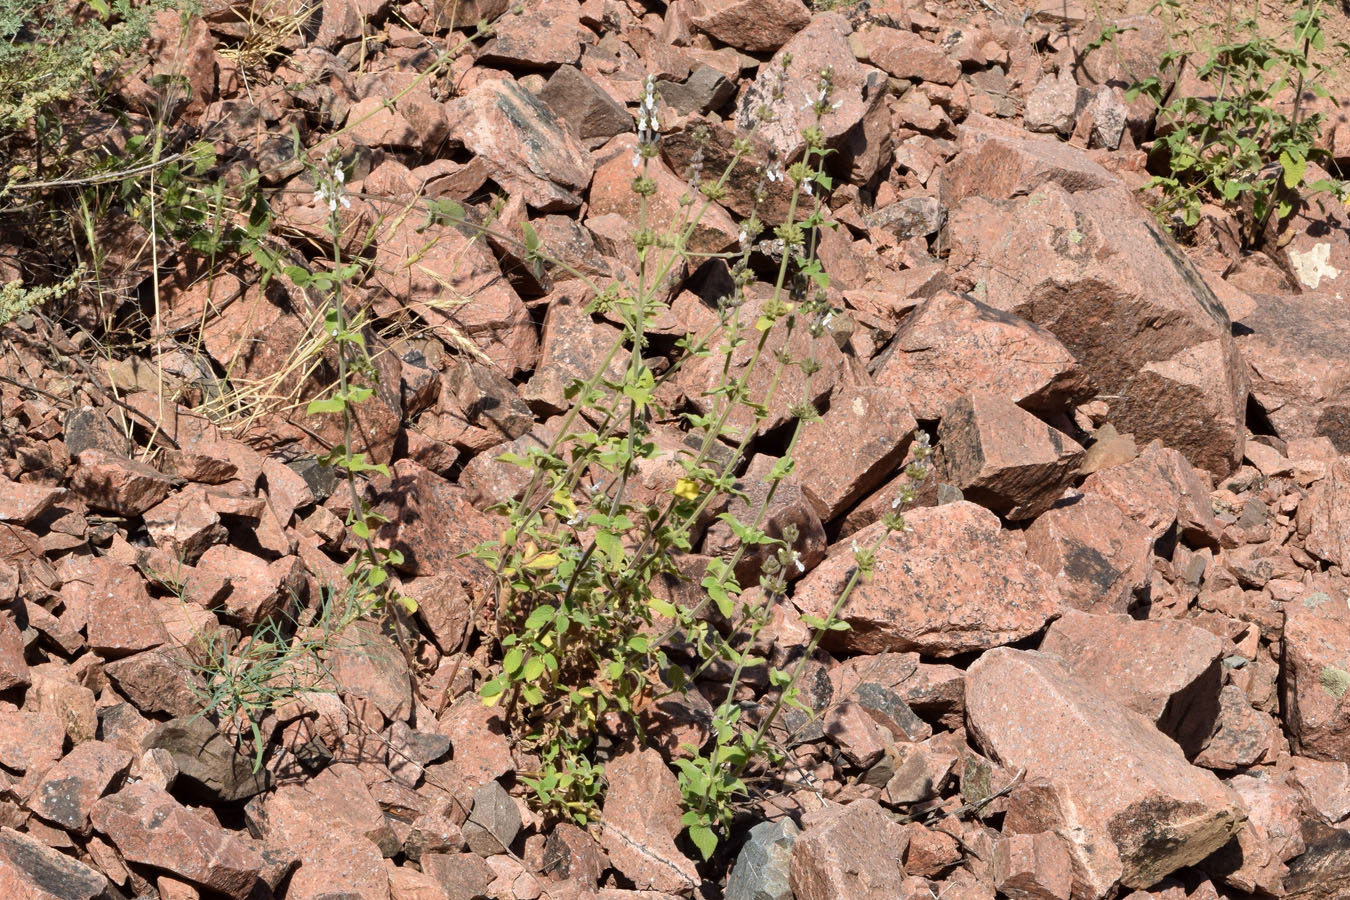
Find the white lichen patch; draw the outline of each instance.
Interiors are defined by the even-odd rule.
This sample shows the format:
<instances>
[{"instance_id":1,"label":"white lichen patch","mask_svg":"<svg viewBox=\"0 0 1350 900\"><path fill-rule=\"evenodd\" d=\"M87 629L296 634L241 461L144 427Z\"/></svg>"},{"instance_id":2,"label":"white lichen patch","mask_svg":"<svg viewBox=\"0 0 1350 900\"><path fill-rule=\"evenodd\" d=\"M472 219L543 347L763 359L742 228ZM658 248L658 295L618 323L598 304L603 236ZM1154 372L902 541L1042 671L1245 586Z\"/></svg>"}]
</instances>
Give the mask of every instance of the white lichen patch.
<instances>
[{"instance_id":1,"label":"white lichen patch","mask_svg":"<svg viewBox=\"0 0 1350 900\"><path fill-rule=\"evenodd\" d=\"M1304 286L1310 289L1317 289L1323 278L1334 280L1341 274L1339 270L1329 264L1331 246L1327 241L1315 245L1306 252L1289 251L1288 255L1295 273Z\"/></svg>"}]
</instances>

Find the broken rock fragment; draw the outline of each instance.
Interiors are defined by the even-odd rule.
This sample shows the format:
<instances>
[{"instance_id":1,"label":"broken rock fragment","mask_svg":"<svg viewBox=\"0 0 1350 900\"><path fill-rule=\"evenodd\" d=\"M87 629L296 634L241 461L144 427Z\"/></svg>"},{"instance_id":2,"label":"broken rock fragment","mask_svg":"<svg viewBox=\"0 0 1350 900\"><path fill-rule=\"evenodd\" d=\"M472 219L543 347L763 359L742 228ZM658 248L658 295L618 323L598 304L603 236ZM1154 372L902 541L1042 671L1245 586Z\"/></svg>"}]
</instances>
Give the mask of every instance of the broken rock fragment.
<instances>
[{"instance_id":1,"label":"broken rock fragment","mask_svg":"<svg viewBox=\"0 0 1350 900\"><path fill-rule=\"evenodd\" d=\"M1071 675L1052 655L999 647L984 654L967 672L967 718L971 735L986 754L1005 767L1025 769L1028 780L1045 779L1044 799L1015 818L1010 810L1006 830L1053 830L1068 841L1074 863L1074 895L1100 899L1118 883L1128 888L1148 888L1174 870L1200 861L1225 844L1242 826L1245 816L1240 798L1210 772L1190 765L1178 747L1143 716L1116 704Z\"/></svg>"}]
</instances>

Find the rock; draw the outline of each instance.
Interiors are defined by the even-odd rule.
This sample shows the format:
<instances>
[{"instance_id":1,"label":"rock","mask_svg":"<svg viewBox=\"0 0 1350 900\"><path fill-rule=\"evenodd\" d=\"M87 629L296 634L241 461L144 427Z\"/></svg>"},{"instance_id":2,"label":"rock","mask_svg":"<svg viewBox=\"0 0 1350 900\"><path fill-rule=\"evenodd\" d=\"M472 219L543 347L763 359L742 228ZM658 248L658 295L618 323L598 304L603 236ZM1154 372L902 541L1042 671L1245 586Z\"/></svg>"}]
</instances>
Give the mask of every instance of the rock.
<instances>
[{"instance_id":1,"label":"rock","mask_svg":"<svg viewBox=\"0 0 1350 900\"><path fill-rule=\"evenodd\" d=\"M471 850L485 857L509 851L522 826L521 814L514 801L498 781L491 780L475 788L473 807L462 829L464 839Z\"/></svg>"},{"instance_id":2,"label":"rock","mask_svg":"<svg viewBox=\"0 0 1350 900\"><path fill-rule=\"evenodd\" d=\"M450 900L472 900L486 895L487 888L493 879L493 871L482 858L472 853L433 853L424 857L422 861L423 871L429 873L445 891Z\"/></svg>"},{"instance_id":3,"label":"rock","mask_svg":"<svg viewBox=\"0 0 1350 900\"><path fill-rule=\"evenodd\" d=\"M1203 864L1208 872L1239 891L1282 897L1286 892L1283 880L1288 871L1284 863L1304 853L1307 847L1303 838L1301 824L1305 816L1301 796L1285 775L1276 775L1271 769L1236 775L1226 782L1241 796L1249 817L1246 827L1226 846Z\"/></svg>"},{"instance_id":4,"label":"rock","mask_svg":"<svg viewBox=\"0 0 1350 900\"><path fill-rule=\"evenodd\" d=\"M139 742L144 751L159 749L168 753L180 772L175 788L195 794L201 802L236 802L245 800L267 789L272 782L268 770L253 771L251 760L237 750L235 744L222 735L205 717L179 717L157 726Z\"/></svg>"},{"instance_id":5,"label":"rock","mask_svg":"<svg viewBox=\"0 0 1350 900\"><path fill-rule=\"evenodd\" d=\"M296 572L294 557L285 557L270 563L262 558L231 545L217 544L205 551L195 566L199 575L216 574L227 579L230 587L223 604L225 614L236 621L246 624L257 624L275 616L297 596L304 596L303 570Z\"/></svg>"},{"instance_id":6,"label":"rock","mask_svg":"<svg viewBox=\"0 0 1350 900\"><path fill-rule=\"evenodd\" d=\"M1241 461L1245 432L1246 374L1232 337L1227 314L1192 266L1123 185L1071 192L1055 184L1042 184L1031 197L993 200L971 195L949 212L952 267L977 283L976 296L1048 329L1064 344L1093 379L1100 394L1111 397L1110 421L1144 441L1159 439L1181 451L1193 465L1225 478Z\"/></svg>"},{"instance_id":7,"label":"rock","mask_svg":"<svg viewBox=\"0 0 1350 900\"><path fill-rule=\"evenodd\" d=\"M86 450L93 449L102 450L114 456L125 456L128 449L126 437L117 429L103 412L90 406L76 406L66 414L64 421L64 437L68 452L72 458L77 457Z\"/></svg>"},{"instance_id":8,"label":"rock","mask_svg":"<svg viewBox=\"0 0 1350 900\"><path fill-rule=\"evenodd\" d=\"M1072 193L1110 187L1119 183L1117 178L1082 152L1055 140L1032 139L1020 131L1012 135L987 133L969 127L967 146L944 170L943 200L951 209L968 196L980 196L991 199L1007 199L1026 196L1049 184L1055 184Z\"/></svg>"},{"instance_id":9,"label":"rock","mask_svg":"<svg viewBox=\"0 0 1350 900\"><path fill-rule=\"evenodd\" d=\"M637 146L637 135L622 134L608 143L597 155L599 162L591 183L589 214L591 218L613 214L621 216L635 230L641 221L642 198L632 190L634 176L642 172L655 183L655 193L646 198L647 226L662 231L678 227L688 214L680 201L690 193L687 181L671 169L658 157L648 160L640 170L632 165ZM687 241L687 248L697 253L721 253L737 246L740 227L720 205L710 202L703 214L694 225Z\"/></svg>"},{"instance_id":10,"label":"rock","mask_svg":"<svg viewBox=\"0 0 1350 900\"><path fill-rule=\"evenodd\" d=\"M726 900L792 900L793 895L789 880L789 869L793 846L800 830L790 818L785 817L776 821L759 823L750 829L748 836L737 857L728 879L725 896Z\"/></svg>"},{"instance_id":11,"label":"rock","mask_svg":"<svg viewBox=\"0 0 1350 900\"><path fill-rule=\"evenodd\" d=\"M486 162L491 178L512 194L520 194L531 207L546 212L576 209L581 203L580 193L590 183L594 165L576 138L559 124L551 109L510 79L482 81L466 94L449 102L446 110L452 137Z\"/></svg>"},{"instance_id":12,"label":"rock","mask_svg":"<svg viewBox=\"0 0 1350 900\"><path fill-rule=\"evenodd\" d=\"M594 374L621 336L620 330L606 323L594 323L583 303L567 298L559 298L549 304L543 327L541 356L532 378L523 388L522 397L530 408L541 414L561 414L566 412L571 402L566 395L567 389L577 380L585 381ZM622 380L628 354L616 354L606 371L606 376L617 382Z\"/></svg>"},{"instance_id":13,"label":"rock","mask_svg":"<svg viewBox=\"0 0 1350 900\"><path fill-rule=\"evenodd\" d=\"M819 370L807 377L798 365L783 368L780 378L775 376L778 365L759 363L749 372L746 388L749 401L767 403L767 417L754 428L761 435L791 421L793 406L804 401L820 405L845 378L846 359L833 341L814 339L800 323L789 336L781 325L770 330L762 356L770 361L785 351L794 360L811 359L819 363ZM674 379L701 415L720 408L723 399L718 392L727 377L740 379L754 355L754 341L745 341L731 350L729 374L724 376L723 334L719 334L709 349L709 355L688 360ZM738 403L728 416L724 436L734 439L756 424L753 413L744 403ZM741 315L758 317L769 299L758 295L752 290L752 299L746 303Z\"/></svg>"},{"instance_id":14,"label":"rock","mask_svg":"<svg viewBox=\"0 0 1350 900\"><path fill-rule=\"evenodd\" d=\"M938 419L950 405L970 391L997 393L1028 410L1051 413L1062 412L1093 393L1090 381L1065 347L1047 331L968 296L945 291L925 300L905 319L893 341L880 356L874 371L878 384L901 390L920 419Z\"/></svg>"},{"instance_id":15,"label":"rock","mask_svg":"<svg viewBox=\"0 0 1350 900\"><path fill-rule=\"evenodd\" d=\"M228 533L219 516L211 507L203 491L185 489L170 496L144 513L145 528L157 546L192 566L206 549L227 540Z\"/></svg>"},{"instance_id":16,"label":"rock","mask_svg":"<svg viewBox=\"0 0 1350 900\"><path fill-rule=\"evenodd\" d=\"M1286 726L1295 754L1316 759L1350 762L1350 707L1343 698L1350 689L1350 610L1343 601L1337 601L1317 591L1284 603L1282 700Z\"/></svg>"},{"instance_id":17,"label":"rock","mask_svg":"<svg viewBox=\"0 0 1350 900\"><path fill-rule=\"evenodd\" d=\"M1219 708L1215 729L1202 750L1194 759L1195 764L1216 770L1229 771L1245 769L1263 762L1274 760L1283 740L1278 726L1270 715L1254 709L1243 690L1234 684L1226 684L1219 694Z\"/></svg>"},{"instance_id":18,"label":"rock","mask_svg":"<svg viewBox=\"0 0 1350 900\"><path fill-rule=\"evenodd\" d=\"M132 753L102 741L87 741L77 745L54 766L46 771L27 799L28 808L45 820L77 833L88 833L90 808L127 773L133 760Z\"/></svg>"},{"instance_id":19,"label":"rock","mask_svg":"<svg viewBox=\"0 0 1350 900\"><path fill-rule=\"evenodd\" d=\"M393 639L382 632L377 621L355 621L331 642L331 649L325 661L327 671L340 692L348 698L360 698L370 703L391 721L407 721L413 705L412 685L407 660Z\"/></svg>"},{"instance_id":20,"label":"rock","mask_svg":"<svg viewBox=\"0 0 1350 900\"><path fill-rule=\"evenodd\" d=\"M564 65L557 69L538 93L538 97L564 121L571 132L587 147L601 146L614 136L634 130L633 116L603 88L574 66Z\"/></svg>"},{"instance_id":21,"label":"rock","mask_svg":"<svg viewBox=\"0 0 1350 900\"><path fill-rule=\"evenodd\" d=\"M146 464L113 455L104 450L90 448L79 455L78 464L71 482L72 489L83 496L90 509L126 516L138 516L162 501L172 489L171 480Z\"/></svg>"},{"instance_id":22,"label":"rock","mask_svg":"<svg viewBox=\"0 0 1350 900\"><path fill-rule=\"evenodd\" d=\"M1068 846L1064 839L1049 831L1032 834L1004 834L994 844L993 877L998 890L1010 900L1069 900L1073 878L1072 861Z\"/></svg>"},{"instance_id":23,"label":"rock","mask_svg":"<svg viewBox=\"0 0 1350 900\"><path fill-rule=\"evenodd\" d=\"M94 900L104 896L108 886L107 879L99 872L34 838L8 827L0 826L0 893L15 900Z\"/></svg>"},{"instance_id":24,"label":"rock","mask_svg":"<svg viewBox=\"0 0 1350 900\"><path fill-rule=\"evenodd\" d=\"M700 65L682 82L661 81L656 83L656 89L661 101L670 105L680 115L703 115L724 106L736 94L736 85L721 72L707 65Z\"/></svg>"},{"instance_id":25,"label":"rock","mask_svg":"<svg viewBox=\"0 0 1350 900\"><path fill-rule=\"evenodd\" d=\"M865 215L862 221L875 232L884 232L902 242L915 237L924 237L937 233L943 224L945 214L938 200L933 197L922 196L908 198L885 206Z\"/></svg>"},{"instance_id":26,"label":"rock","mask_svg":"<svg viewBox=\"0 0 1350 900\"><path fill-rule=\"evenodd\" d=\"M254 798L244 809L251 833L261 834L266 846L299 859L299 868L291 875L285 896L299 900L317 900L345 894L358 900L391 900L389 879L384 867L381 850L367 837L354 832L351 820L363 817L368 823L372 808L382 821L382 813L368 794L363 797L340 789L335 804L327 787L318 787L318 798L304 786L291 784ZM359 776L332 779L328 784L364 790L364 782ZM356 800L355 809L347 808L341 798L344 793L347 800ZM424 869L427 860L436 854L428 854L423 859Z\"/></svg>"},{"instance_id":27,"label":"rock","mask_svg":"<svg viewBox=\"0 0 1350 900\"><path fill-rule=\"evenodd\" d=\"M445 889L437 879L427 873L404 866L389 866L388 871L391 900L449 900L449 896Z\"/></svg>"},{"instance_id":28,"label":"rock","mask_svg":"<svg viewBox=\"0 0 1350 900\"><path fill-rule=\"evenodd\" d=\"M0 614L0 691L7 691L13 688L26 688L31 682L28 663L25 659L23 636L9 614Z\"/></svg>"},{"instance_id":29,"label":"rock","mask_svg":"<svg viewBox=\"0 0 1350 900\"><path fill-rule=\"evenodd\" d=\"M553 873L566 882L577 885L584 890L594 890L608 864L595 838L587 831L569 822L559 822L547 837L544 852L545 870Z\"/></svg>"},{"instance_id":30,"label":"rock","mask_svg":"<svg viewBox=\"0 0 1350 900\"><path fill-rule=\"evenodd\" d=\"M884 27L875 27L855 33L854 39L862 51L862 58L895 78L946 85L956 84L961 74L961 65L935 44L928 41L911 31Z\"/></svg>"},{"instance_id":31,"label":"rock","mask_svg":"<svg viewBox=\"0 0 1350 900\"><path fill-rule=\"evenodd\" d=\"M939 432L937 467L943 482L956 486L964 496L1014 521L1033 519L1051 506L1074 479L1083 451L1077 443L1007 400L993 394L970 393L944 411Z\"/></svg>"},{"instance_id":32,"label":"rock","mask_svg":"<svg viewBox=\"0 0 1350 900\"><path fill-rule=\"evenodd\" d=\"M1178 452L1155 443L1149 446L1133 461L1097 471L1082 484L1083 493L1097 494L1114 503L1126 516L1148 529L1154 539L1162 537L1175 523L1180 537L1193 546L1218 548L1221 527L1215 518L1206 481Z\"/></svg>"},{"instance_id":33,"label":"rock","mask_svg":"<svg viewBox=\"0 0 1350 900\"><path fill-rule=\"evenodd\" d=\"M0 521L25 526L41 516L53 507L57 501L65 496L66 492L62 487L39 484L14 482L0 475Z\"/></svg>"},{"instance_id":34,"label":"rock","mask_svg":"<svg viewBox=\"0 0 1350 900\"><path fill-rule=\"evenodd\" d=\"M502 274L498 262L485 242L470 227L418 222L411 217L392 217L375 233L377 266L371 275L377 285L414 309L449 346L462 350L466 340L481 349L481 353L507 377L533 368L538 351L536 332L522 300ZM404 197L417 193L407 169L393 162L386 162L366 180L366 188ZM386 353L394 370L380 382L399 387L397 359Z\"/></svg>"},{"instance_id":35,"label":"rock","mask_svg":"<svg viewBox=\"0 0 1350 900\"><path fill-rule=\"evenodd\" d=\"M145 784L134 784L97 802L89 813L95 828L109 839L127 861L166 870L181 879L240 900L248 897L258 883L265 864L261 855L249 842L193 813L165 792Z\"/></svg>"},{"instance_id":36,"label":"rock","mask_svg":"<svg viewBox=\"0 0 1350 900\"><path fill-rule=\"evenodd\" d=\"M1350 504L1350 457L1340 456L1327 469L1329 474L1311 487L1306 500L1299 505L1297 520L1300 532L1305 532L1304 548L1311 554L1343 569L1350 568Z\"/></svg>"},{"instance_id":37,"label":"rock","mask_svg":"<svg viewBox=\"0 0 1350 900\"><path fill-rule=\"evenodd\" d=\"M824 809L805 817L803 832L795 839L790 858L790 886L795 900L883 900L904 896L901 886L905 877L900 858L907 845L907 837L903 829L891 821L875 800L859 800L844 806Z\"/></svg>"},{"instance_id":38,"label":"rock","mask_svg":"<svg viewBox=\"0 0 1350 900\"><path fill-rule=\"evenodd\" d=\"M66 581L61 593L68 602L73 601L78 591L82 601L88 604L87 634L91 648L105 659L112 659L160 646L168 642L169 636L151 603L145 584L138 572L101 557L76 558L67 556L67 564L62 566L62 574Z\"/></svg>"},{"instance_id":39,"label":"rock","mask_svg":"<svg viewBox=\"0 0 1350 900\"><path fill-rule=\"evenodd\" d=\"M1050 578L1026 560L1016 542L1002 532L997 516L971 503L958 502L934 508L913 510L904 516L911 531L892 533L877 550L874 577L858 584L840 614L851 630L829 634L830 642L853 652L916 651L931 656L946 657L1018 641L1039 631L1061 609L1059 596ZM830 612L856 564L851 548L837 544L828 558L796 586L793 601L803 613L823 617ZM858 546L869 546L881 531L878 523L853 535Z\"/></svg>"},{"instance_id":40,"label":"rock","mask_svg":"<svg viewBox=\"0 0 1350 900\"><path fill-rule=\"evenodd\" d=\"M760 124L758 134L786 161L796 159L804 146L803 129L815 125L815 112L807 107L819 99L819 79L822 69L833 69L833 102L840 104L824 116L820 126L827 146L839 148L843 137L881 106L887 83L885 73L856 62L848 37L852 26L837 12L814 15L810 24L800 30L779 50L768 64L760 66L756 79L742 92L737 104L735 125L743 133L751 131L757 123L760 106L771 102L779 81L784 58L790 58L782 99L772 105L773 121Z\"/></svg>"},{"instance_id":41,"label":"rock","mask_svg":"<svg viewBox=\"0 0 1350 900\"><path fill-rule=\"evenodd\" d=\"M693 27L723 43L749 53L763 53L776 51L812 22L811 12L801 0L702 0L689 22Z\"/></svg>"},{"instance_id":42,"label":"rock","mask_svg":"<svg viewBox=\"0 0 1350 900\"><path fill-rule=\"evenodd\" d=\"M1068 609L1048 630L1039 650L1057 656L1075 678L1124 706L1143 715L1181 746L1189 759L1195 756L1209 739L1219 715L1219 696L1223 681L1223 640L1210 632L1180 620L1136 620L1127 615L1093 615Z\"/></svg>"},{"instance_id":43,"label":"rock","mask_svg":"<svg viewBox=\"0 0 1350 900\"><path fill-rule=\"evenodd\" d=\"M1242 800L1211 773L1188 764L1179 748L1142 715L1102 700L1103 696L1070 676L1053 656L999 647L986 653L969 668L967 679L967 714L970 733L985 753L1004 767L1025 769L1028 779L1047 779L1049 788L1043 803L1015 818L1011 810L1003 827L1018 831L1052 830L1068 840L1075 870L1074 896L1103 898L1117 882L1128 888L1151 886L1168 873L1201 860L1226 843L1243 825Z\"/></svg>"},{"instance_id":44,"label":"rock","mask_svg":"<svg viewBox=\"0 0 1350 900\"><path fill-rule=\"evenodd\" d=\"M1303 837L1308 849L1303 854L1290 861L1288 874L1284 879L1284 896L1290 900L1347 900L1350 896L1344 874L1350 862L1350 829L1335 828L1308 821L1303 828Z\"/></svg>"},{"instance_id":45,"label":"rock","mask_svg":"<svg viewBox=\"0 0 1350 900\"><path fill-rule=\"evenodd\" d=\"M1153 540L1149 531L1123 514L1114 503L1090 493L1070 498L1040 515L1024 532L1027 558L1055 577L1061 597L1070 606L1090 613L1126 613L1150 580Z\"/></svg>"},{"instance_id":46,"label":"rock","mask_svg":"<svg viewBox=\"0 0 1350 900\"><path fill-rule=\"evenodd\" d=\"M900 466L917 430L917 424L901 391L889 388L864 385L842 387L832 395L830 408L820 418L805 425L792 454L796 464L792 474L801 484L823 522L830 521L878 486Z\"/></svg>"},{"instance_id":47,"label":"rock","mask_svg":"<svg viewBox=\"0 0 1350 900\"><path fill-rule=\"evenodd\" d=\"M152 649L109 662L103 669L122 694L144 713L166 713L172 716L192 715L200 710L200 700L192 685L196 677L183 657L161 649Z\"/></svg>"},{"instance_id":48,"label":"rock","mask_svg":"<svg viewBox=\"0 0 1350 900\"><path fill-rule=\"evenodd\" d=\"M379 542L404 553L403 569L411 573L453 573L463 581L470 582L488 575L486 569L473 560L460 559L460 554L480 543L497 537L492 523L474 508L461 489L409 460L400 460L393 466L393 478L388 488L379 495L373 509L387 518L388 522L378 532Z\"/></svg>"},{"instance_id":49,"label":"rock","mask_svg":"<svg viewBox=\"0 0 1350 900\"><path fill-rule=\"evenodd\" d=\"M1066 137L1074 131L1075 122L1087 101L1088 93L1075 82L1070 67L1065 65L1058 76L1046 75L1040 80L1027 97L1024 115L1025 127L1032 132L1054 132Z\"/></svg>"},{"instance_id":50,"label":"rock","mask_svg":"<svg viewBox=\"0 0 1350 900\"><path fill-rule=\"evenodd\" d=\"M1290 780L1301 792L1308 809L1326 824L1336 824L1350 816L1350 763L1335 761L1318 760L1294 755L1291 759Z\"/></svg>"},{"instance_id":51,"label":"rock","mask_svg":"<svg viewBox=\"0 0 1350 900\"><path fill-rule=\"evenodd\" d=\"M675 777L655 749L625 752L606 763L605 772L609 785L604 805L600 842L609 856L609 862L640 889L685 894L701 881L693 862L676 847L675 838L682 831L680 791Z\"/></svg>"},{"instance_id":52,"label":"rock","mask_svg":"<svg viewBox=\"0 0 1350 900\"><path fill-rule=\"evenodd\" d=\"M582 26L579 19L579 5L569 0L545 0L531 5L528 14L505 15L493 23L492 36L482 47L477 56L477 62L508 67L548 68L573 65L579 61L583 47L595 41L595 34Z\"/></svg>"}]
</instances>

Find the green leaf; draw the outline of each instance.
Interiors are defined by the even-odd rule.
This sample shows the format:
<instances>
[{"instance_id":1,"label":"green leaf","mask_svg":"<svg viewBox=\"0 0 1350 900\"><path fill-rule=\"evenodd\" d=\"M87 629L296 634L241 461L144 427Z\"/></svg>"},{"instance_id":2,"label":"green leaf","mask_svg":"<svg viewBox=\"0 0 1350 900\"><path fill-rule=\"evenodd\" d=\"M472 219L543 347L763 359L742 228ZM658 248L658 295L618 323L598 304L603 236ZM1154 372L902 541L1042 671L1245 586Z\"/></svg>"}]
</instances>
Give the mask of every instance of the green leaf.
<instances>
[{"instance_id":1,"label":"green leaf","mask_svg":"<svg viewBox=\"0 0 1350 900\"><path fill-rule=\"evenodd\" d=\"M536 655L525 662L522 669L522 677L527 681L535 681L542 675L545 669L545 661Z\"/></svg>"},{"instance_id":2,"label":"green leaf","mask_svg":"<svg viewBox=\"0 0 1350 900\"><path fill-rule=\"evenodd\" d=\"M503 669L506 674L511 675L515 675L520 669L522 665L524 657L524 653L521 648L516 647L507 652L503 660Z\"/></svg>"},{"instance_id":3,"label":"green leaf","mask_svg":"<svg viewBox=\"0 0 1350 900\"><path fill-rule=\"evenodd\" d=\"M1279 160L1283 170L1283 178L1284 186L1288 189L1295 189L1302 181L1307 169L1307 160L1300 155L1294 155L1286 151L1281 151Z\"/></svg>"},{"instance_id":4,"label":"green leaf","mask_svg":"<svg viewBox=\"0 0 1350 900\"><path fill-rule=\"evenodd\" d=\"M524 624L525 629L531 631L536 631L553 622L557 614L556 609L551 606L546 605L535 608L527 618Z\"/></svg>"},{"instance_id":5,"label":"green leaf","mask_svg":"<svg viewBox=\"0 0 1350 900\"><path fill-rule=\"evenodd\" d=\"M688 828L689 837L698 849L705 861L709 859L715 851L718 843L718 839L715 833L708 827L704 825L693 825Z\"/></svg>"},{"instance_id":6,"label":"green leaf","mask_svg":"<svg viewBox=\"0 0 1350 900\"><path fill-rule=\"evenodd\" d=\"M311 401L307 406L306 411L306 415L333 414L341 414L347 405L341 397L332 397L330 398L320 399Z\"/></svg>"}]
</instances>

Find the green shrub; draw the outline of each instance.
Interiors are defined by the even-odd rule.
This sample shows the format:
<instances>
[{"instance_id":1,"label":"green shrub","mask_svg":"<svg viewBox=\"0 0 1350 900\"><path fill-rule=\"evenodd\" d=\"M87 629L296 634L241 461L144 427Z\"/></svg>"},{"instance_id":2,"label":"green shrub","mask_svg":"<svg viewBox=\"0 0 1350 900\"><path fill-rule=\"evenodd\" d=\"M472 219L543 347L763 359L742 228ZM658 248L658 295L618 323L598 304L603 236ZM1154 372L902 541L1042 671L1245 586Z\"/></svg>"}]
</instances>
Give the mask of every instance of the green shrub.
<instances>
[{"instance_id":1,"label":"green shrub","mask_svg":"<svg viewBox=\"0 0 1350 900\"><path fill-rule=\"evenodd\" d=\"M1315 145L1326 115L1311 108L1306 96L1327 97L1323 83L1329 66L1313 61L1313 53L1324 50L1326 8L1323 0L1284 0L1291 10L1278 37L1266 37L1254 13L1235 20L1233 4L1225 22L1208 28L1187 28L1180 0L1165 0L1156 6L1168 15L1173 46L1162 58L1162 68L1175 76L1188 66L1213 89L1213 97L1176 92L1168 99L1161 76L1148 77L1130 88L1129 97L1145 96L1156 105L1159 136L1154 146L1154 166L1165 169L1146 185L1162 194L1154 210L1169 228L1189 229L1198 223L1203 203L1214 202L1238 214L1246 247L1257 247L1267 239L1268 225L1279 226L1291 213L1301 193L1327 192L1344 199L1346 187L1340 180L1308 179L1308 162L1327 160L1328 153ZM1337 41L1340 61L1348 58L1350 47ZM1109 41L1117 31L1106 29L1102 38Z\"/></svg>"}]
</instances>

